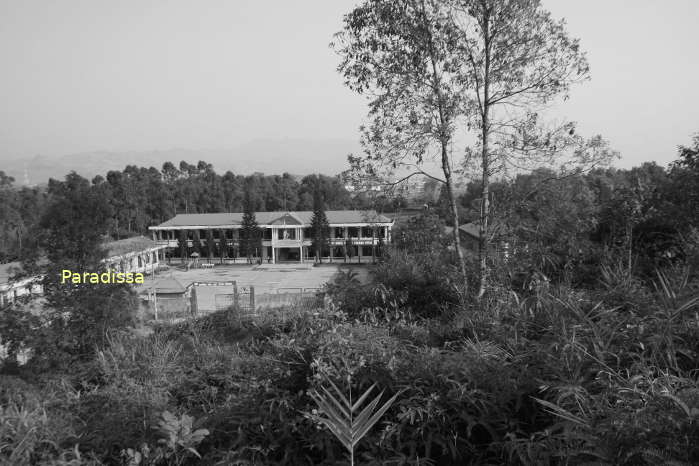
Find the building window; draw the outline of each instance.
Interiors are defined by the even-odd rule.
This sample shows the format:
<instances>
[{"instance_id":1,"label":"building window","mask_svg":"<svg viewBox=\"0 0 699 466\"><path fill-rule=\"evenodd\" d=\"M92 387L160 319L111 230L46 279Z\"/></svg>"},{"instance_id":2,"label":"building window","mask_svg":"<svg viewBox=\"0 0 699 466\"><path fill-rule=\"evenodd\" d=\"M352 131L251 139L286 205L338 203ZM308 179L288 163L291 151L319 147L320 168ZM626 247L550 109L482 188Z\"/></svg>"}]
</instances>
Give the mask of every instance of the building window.
<instances>
[{"instance_id":1,"label":"building window","mask_svg":"<svg viewBox=\"0 0 699 466\"><path fill-rule=\"evenodd\" d=\"M358 238L359 232L359 228L355 227L352 227L348 228L348 233L350 238Z\"/></svg>"},{"instance_id":2,"label":"building window","mask_svg":"<svg viewBox=\"0 0 699 466\"><path fill-rule=\"evenodd\" d=\"M138 266L139 268L143 267L143 264L141 256L138 256Z\"/></svg>"},{"instance_id":3,"label":"building window","mask_svg":"<svg viewBox=\"0 0 699 466\"><path fill-rule=\"evenodd\" d=\"M296 237L295 232L296 234L295 228L284 228L278 230L278 239L283 240L292 240L296 239Z\"/></svg>"},{"instance_id":4,"label":"building window","mask_svg":"<svg viewBox=\"0 0 699 466\"><path fill-rule=\"evenodd\" d=\"M335 238L345 238L345 234L344 227L336 227L335 230Z\"/></svg>"},{"instance_id":5,"label":"building window","mask_svg":"<svg viewBox=\"0 0 699 466\"><path fill-rule=\"evenodd\" d=\"M270 228L265 228L263 231L263 240L272 240L272 229Z\"/></svg>"},{"instance_id":6,"label":"building window","mask_svg":"<svg viewBox=\"0 0 699 466\"><path fill-rule=\"evenodd\" d=\"M362 227L361 232L362 230L362 237L367 238L371 238L372 236L372 228L370 227Z\"/></svg>"}]
</instances>

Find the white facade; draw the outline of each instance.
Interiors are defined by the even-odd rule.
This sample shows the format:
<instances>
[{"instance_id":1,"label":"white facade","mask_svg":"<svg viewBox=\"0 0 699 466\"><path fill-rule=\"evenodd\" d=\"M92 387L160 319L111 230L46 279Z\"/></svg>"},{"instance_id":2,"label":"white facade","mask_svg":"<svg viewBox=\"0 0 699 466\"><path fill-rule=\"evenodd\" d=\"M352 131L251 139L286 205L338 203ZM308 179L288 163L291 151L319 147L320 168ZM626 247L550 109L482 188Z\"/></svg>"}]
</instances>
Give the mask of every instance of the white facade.
<instances>
[{"instance_id":1,"label":"white facade","mask_svg":"<svg viewBox=\"0 0 699 466\"><path fill-rule=\"evenodd\" d=\"M330 229L329 248L321 254L324 261L340 260L347 261L348 257L361 262L363 258L373 258L377 253L377 249L391 242L391 232L393 221L374 212L359 215L357 211L332 211L333 215L328 215ZM255 253L254 257L265 262L301 262L317 260L312 244L308 212L260 212L259 226L263 231L262 250ZM159 226L150 227L155 242L172 250L177 254L179 235L187 235L189 248L193 246L194 231L198 232L201 244L205 247L209 230L217 247L223 240L227 242L231 257L236 257L235 249L240 247L239 234L242 224L231 222L239 219L242 214L194 214L192 215L181 215ZM225 225L220 223L229 220Z\"/></svg>"}]
</instances>

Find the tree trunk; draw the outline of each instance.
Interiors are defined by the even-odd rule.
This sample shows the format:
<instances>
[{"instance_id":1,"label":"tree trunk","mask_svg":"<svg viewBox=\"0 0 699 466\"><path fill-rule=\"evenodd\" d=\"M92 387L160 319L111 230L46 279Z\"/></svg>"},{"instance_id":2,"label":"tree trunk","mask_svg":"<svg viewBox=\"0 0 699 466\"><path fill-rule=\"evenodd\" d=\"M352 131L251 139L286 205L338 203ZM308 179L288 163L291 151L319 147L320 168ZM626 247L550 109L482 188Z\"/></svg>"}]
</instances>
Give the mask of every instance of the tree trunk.
<instances>
[{"instance_id":1,"label":"tree trunk","mask_svg":"<svg viewBox=\"0 0 699 466\"><path fill-rule=\"evenodd\" d=\"M490 205L489 200L489 171L490 167L489 152L489 86L490 52L489 15L488 9L486 11L482 28L484 32L485 65L484 72L482 110L481 120L482 126L481 140L482 146L482 183L481 204L479 234L479 290L477 296L479 300L483 297L486 291L488 282L488 221Z\"/></svg>"},{"instance_id":2,"label":"tree trunk","mask_svg":"<svg viewBox=\"0 0 699 466\"><path fill-rule=\"evenodd\" d=\"M482 193L479 232L479 279L480 281L478 295L479 300L485 293L488 280L488 237L488 217L490 205L489 202L489 166L487 152L487 138L483 139L483 147L482 164L483 168L482 175Z\"/></svg>"},{"instance_id":3,"label":"tree trunk","mask_svg":"<svg viewBox=\"0 0 699 466\"><path fill-rule=\"evenodd\" d=\"M437 95L441 134L440 136L442 169L445 177L445 181L454 227L453 233L454 245L461 272L464 285L464 290L468 288L465 259L460 246L459 227L458 211L454 194L452 173L450 164L448 148L449 137L447 131L448 122L445 115L443 97L439 89L439 80L431 38L430 39L430 53L431 63Z\"/></svg>"},{"instance_id":4,"label":"tree trunk","mask_svg":"<svg viewBox=\"0 0 699 466\"><path fill-rule=\"evenodd\" d=\"M465 288L467 287L467 280L465 259L460 245L459 224L458 211L453 186L453 181L446 144L442 144L442 167L445 177L447 194L449 202L452 219L454 225L453 232L453 240L456 253Z\"/></svg>"}]
</instances>

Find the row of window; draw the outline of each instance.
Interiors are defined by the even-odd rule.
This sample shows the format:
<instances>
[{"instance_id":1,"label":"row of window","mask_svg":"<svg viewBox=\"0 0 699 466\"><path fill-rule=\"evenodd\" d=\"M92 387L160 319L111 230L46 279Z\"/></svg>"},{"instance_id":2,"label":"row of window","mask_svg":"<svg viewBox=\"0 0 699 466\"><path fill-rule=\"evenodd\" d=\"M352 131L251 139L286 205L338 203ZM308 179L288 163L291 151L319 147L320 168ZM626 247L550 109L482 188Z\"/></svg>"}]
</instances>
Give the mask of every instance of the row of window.
<instances>
[{"instance_id":1,"label":"row of window","mask_svg":"<svg viewBox=\"0 0 699 466\"><path fill-rule=\"evenodd\" d=\"M375 228L373 232L371 227L349 227L345 229L344 227L335 227L334 232L334 238L359 238L361 233L362 238L385 238L386 229L382 227ZM223 230L226 239L234 240L239 238L239 230L235 229L219 230L211 230L213 238L216 240L221 239L221 234ZM297 232L296 228L281 228L277 230L277 239L282 240L293 240L297 239ZM180 232L171 230L169 231L166 230L158 232L160 239L169 240L174 240L178 239ZM272 240L272 229L267 228L263 230L263 240ZM312 237L312 230L309 228L303 228L303 237L308 238ZM187 230L187 239L192 240L194 239L195 230ZM207 236L207 230L198 230L200 239L205 239Z\"/></svg>"},{"instance_id":2,"label":"row of window","mask_svg":"<svg viewBox=\"0 0 699 466\"><path fill-rule=\"evenodd\" d=\"M339 246L332 247L331 249L326 248L321 253L322 257L328 257L332 250L332 257L339 258L344 257L346 249L348 256L355 257L359 255L371 257L372 253L377 257L381 255L381 248L374 248L372 252L372 246L355 246L345 249L345 247ZM294 255L298 258L298 248L279 248L277 254ZM227 257L233 259L241 256L242 252L237 247L233 247L227 251ZM304 247L304 257L315 257L315 249ZM180 251L172 249L166 252L166 257L180 257ZM265 251L267 259L272 257L272 247L268 246ZM256 249L252 253L252 257L258 257L263 251ZM285 258L278 257L281 261Z\"/></svg>"}]
</instances>

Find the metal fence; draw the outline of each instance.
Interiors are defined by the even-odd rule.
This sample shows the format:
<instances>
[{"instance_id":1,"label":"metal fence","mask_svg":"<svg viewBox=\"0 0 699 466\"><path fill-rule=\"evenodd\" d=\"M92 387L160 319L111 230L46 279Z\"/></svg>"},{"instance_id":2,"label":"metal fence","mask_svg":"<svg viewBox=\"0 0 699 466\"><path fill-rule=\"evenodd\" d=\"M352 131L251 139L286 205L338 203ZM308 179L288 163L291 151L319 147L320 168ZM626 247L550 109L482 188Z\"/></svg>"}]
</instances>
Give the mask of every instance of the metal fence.
<instances>
[{"instance_id":1,"label":"metal fence","mask_svg":"<svg viewBox=\"0 0 699 466\"><path fill-rule=\"evenodd\" d=\"M272 317L276 316L285 319L289 313L313 311L322 307L323 303L323 295L319 288L281 288L272 293L256 293L255 286L238 286L234 280L225 282L195 282L188 286L185 295L176 297L157 297L157 313L152 313L151 318L161 321L175 322L190 318L204 315L217 311L230 311L236 320L248 318Z\"/></svg>"}]
</instances>

